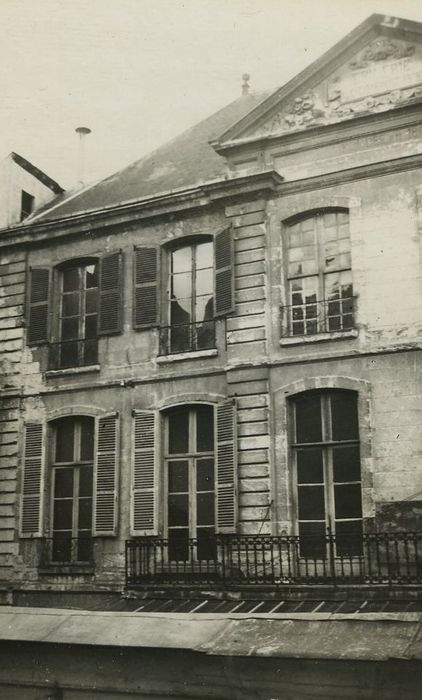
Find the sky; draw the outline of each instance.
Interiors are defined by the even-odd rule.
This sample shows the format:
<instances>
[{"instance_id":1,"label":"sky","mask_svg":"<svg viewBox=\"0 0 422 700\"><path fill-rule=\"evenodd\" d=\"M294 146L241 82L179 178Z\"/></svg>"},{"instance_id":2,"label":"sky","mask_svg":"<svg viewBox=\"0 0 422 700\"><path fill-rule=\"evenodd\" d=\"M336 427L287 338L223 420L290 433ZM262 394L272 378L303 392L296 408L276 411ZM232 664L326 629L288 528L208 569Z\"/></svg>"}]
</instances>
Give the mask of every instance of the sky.
<instances>
[{"instance_id":1,"label":"sky","mask_svg":"<svg viewBox=\"0 0 422 700\"><path fill-rule=\"evenodd\" d=\"M86 139L86 181L101 179L131 163L240 95L242 73L250 73L251 90L261 90L280 86L318 57L373 12L422 21L422 0L0 0L0 83L3 95L0 101L0 159L14 151L27 158L67 189L77 182L77 126L87 126L93 131Z\"/></svg>"}]
</instances>

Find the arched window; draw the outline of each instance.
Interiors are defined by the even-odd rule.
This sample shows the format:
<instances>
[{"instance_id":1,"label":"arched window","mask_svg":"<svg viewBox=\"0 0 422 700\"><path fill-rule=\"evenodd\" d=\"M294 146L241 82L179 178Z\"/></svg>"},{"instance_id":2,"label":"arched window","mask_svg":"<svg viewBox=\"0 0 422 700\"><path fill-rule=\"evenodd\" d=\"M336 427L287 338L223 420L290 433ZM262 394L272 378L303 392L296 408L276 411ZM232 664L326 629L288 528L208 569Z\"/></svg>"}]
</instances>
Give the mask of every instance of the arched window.
<instances>
[{"instance_id":1,"label":"arched window","mask_svg":"<svg viewBox=\"0 0 422 700\"><path fill-rule=\"evenodd\" d=\"M284 321L283 334L289 336L306 336L326 332L350 330L354 326L353 309L353 298L349 225L349 216L346 210L320 212L294 221L287 226L287 248L288 312Z\"/></svg>"},{"instance_id":2,"label":"arched window","mask_svg":"<svg viewBox=\"0 0 422 700\"><path fill-rule=\"evenodd\" d=\"M360 454L357 401L357 395L354 391L332 390L327 391L312 391L297 395L291 399L291 412L290 441L293 463L293 484L297 526L300 539L301 556L308 558L324 558L328 555L326 534L328 529L335 537L336 556L358 556L362 550L362 508Z\"/></svg>"}]
</instances>

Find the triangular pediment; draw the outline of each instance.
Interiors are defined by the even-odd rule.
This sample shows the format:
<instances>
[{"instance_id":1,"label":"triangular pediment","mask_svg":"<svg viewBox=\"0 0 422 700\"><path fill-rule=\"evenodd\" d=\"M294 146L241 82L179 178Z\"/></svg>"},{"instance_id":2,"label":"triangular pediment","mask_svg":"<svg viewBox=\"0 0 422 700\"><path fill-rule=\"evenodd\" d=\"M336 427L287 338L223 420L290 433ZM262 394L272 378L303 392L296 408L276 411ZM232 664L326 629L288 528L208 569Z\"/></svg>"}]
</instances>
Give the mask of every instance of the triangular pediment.
<instances>
[{"instance_id":1,"label":"triangular pediment","mask_svg":"<svg viewBox=\"0 0 422 700\"><path fill-rule=\"evenodd\" d=\"M370 28L366 27L361 36L356 36L345 46L341 43L327 54L327 59L324 64L324 57L308 68L296 79L278 91L244 120L221 137L220 144L246 139L251 140L264 136L281 135L335 123L374 113L384 112L422 99L422 24L390 18L373 17L378 19ZM405 31L410 23L411 30Z\"/></svg>"}]
</instances>

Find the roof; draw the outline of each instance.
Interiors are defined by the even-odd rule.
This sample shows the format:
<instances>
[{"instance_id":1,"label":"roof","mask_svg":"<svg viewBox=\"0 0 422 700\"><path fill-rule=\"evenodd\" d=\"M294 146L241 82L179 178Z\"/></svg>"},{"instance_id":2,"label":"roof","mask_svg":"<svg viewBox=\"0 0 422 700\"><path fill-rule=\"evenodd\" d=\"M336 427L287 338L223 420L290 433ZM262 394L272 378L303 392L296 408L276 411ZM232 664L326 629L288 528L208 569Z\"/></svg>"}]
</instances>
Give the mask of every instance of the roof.
<instances>
[{"instance_id":1,"label":"roof","mask_svg":"<svg viewBox=\"0 0 422 700\"><path fill-rule=\"evenodd\" d=\"M34 177L37 179L56 194L60 195L65 191L56 181L51 178L45 173L35 166L29 161L20 155L15 152L11 152L9 156L12 160Z\"/></svg>"},{"instance_id":2,"label":"roof","mask_svg":"<svg viewBox=\"0 0 422 700\"><path fill-rule=\"evenodd\" d=\"M134 163L75 195L74 193L52 202L44 213L33 216L32 220L61 218L88 211L92 211L173 191L192 187L200 183L223 177L225 173L225 159L218 155L209 143L250 111L273 91L243 95L233 102Z\"/></svg>"}]
</instances>

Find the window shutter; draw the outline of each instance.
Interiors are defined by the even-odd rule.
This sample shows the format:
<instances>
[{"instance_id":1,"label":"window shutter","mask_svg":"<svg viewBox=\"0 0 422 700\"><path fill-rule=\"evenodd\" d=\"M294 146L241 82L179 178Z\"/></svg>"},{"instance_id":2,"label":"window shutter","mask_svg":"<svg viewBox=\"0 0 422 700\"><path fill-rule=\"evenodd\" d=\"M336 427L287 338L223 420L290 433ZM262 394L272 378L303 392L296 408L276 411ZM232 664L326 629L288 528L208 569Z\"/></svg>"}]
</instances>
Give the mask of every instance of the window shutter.
<instances>
[{"instance_id":1,"label":"window shutter","mask_svg":"<svg viewBox=\"0 0 422 700\"><path fill-rule=\"evenodd\" d=\"M103 256L100 261L99 320L98 335L107 335L121 332L122 328L122 253L118 251Z\"/></svg>"},{"instance_id":2,"label":"window shutter","mask_svg":"<svg viewBox=\"0 0 422 700\"><path fill-rule=\"evenodd\" d=\"M154 411L134 411L134 447L132 477L132 513L131 534L136 536L151 535L157 535L157 491L158 487L156 445L156 415Z\"/></svg>"},{"instance_id":3,"label":"window shutter","mask_svg":"<svg viewBox=\"0 0 422 700\"><path fill-rule=\"evenodd\" d=\"M228 228L215 235L215 316L225 316L235 310L234 295L234 253L232 229Z\"/></svg>"},{"instance_id":4,"label":"window shutter","mask_svg":"<svg viewBox=\"0 0 422 700\"><path fill-rule=\"evenodd\" d=\"M216 521L216 532L221 533L236 533L237 517L237 438L236 407L234 399L228 399L217 406L216 435Z\"/></svg>"},{"instance_id":5,"label":"window shutter","mask_svg":"<svg viewBox=\"0 0 422 700\"><path fill-rule=\"evenodd\" d=\"M42 534L42 521L44 465L45 445L43 425L40 423L26 423L24 426L24 447L23 466L20 535L23 537L40 537Z\"/></svg>"},{"instance_id":6,"label":"window shutter","mask_svg":"<svg viewBox=\"0 0 422 700\"><path fill-rule=\"evenodd\" d=\"M117 528L117 498L118 476L119 445L118 422L118 414L103 416L98 419L97 428L94 480L94 501L93 505L94 515L94 523L93 532L94 536L111 536L116 534Z\"/></svg>"},{"instance_id":7,"label":"window shutter","mask_svg":"<svg viewBox=\"0 0 422 700\"><path fill-rule=\"evenodd\" d=\"M30 271L30 285L28 299L28 344L33 345L48 342L49 338L49 308L50 286L51 272L49 268L33 267Z\"/></svg>"},{"instance_id":8,"label":"window shutter","mask_svg":"<svg viewBox=\"0 0 422 700\"><path fill-rule=\"evenodd\" d=\"M158 287L159 265L159 257L157 248L153 247L136 247L135 252L134 275L134 313L133 324L135 329L141 329L154 327L158 325Z\"/></svg>"}]
</instances>

